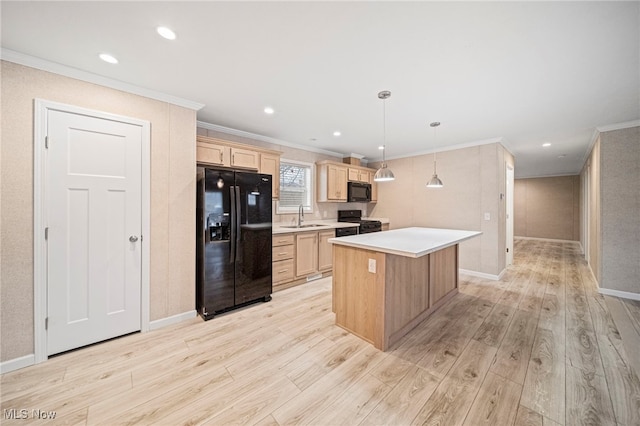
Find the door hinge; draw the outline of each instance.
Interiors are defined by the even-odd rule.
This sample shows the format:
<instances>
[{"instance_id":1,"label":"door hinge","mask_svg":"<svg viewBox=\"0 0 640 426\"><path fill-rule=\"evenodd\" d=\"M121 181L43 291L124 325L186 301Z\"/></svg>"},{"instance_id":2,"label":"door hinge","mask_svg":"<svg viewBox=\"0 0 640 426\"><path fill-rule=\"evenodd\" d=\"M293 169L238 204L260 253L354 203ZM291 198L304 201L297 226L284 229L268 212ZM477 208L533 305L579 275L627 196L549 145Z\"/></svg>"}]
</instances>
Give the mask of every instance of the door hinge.
<instances>
[{"instance_id":1,"label":"door hinge","mask_svg":"<svg viewBox=\"0 0 640 426\"><path fill-rule=\"evenodd\" d=\"M49 140L48 136L45 136L45 149L48 149L48 144Z\"/></svg>"},{"instance_id":2,"label":"door hinge","mask_svg":"<svg viewBox=\"0 0 640 426\"><path fill-rule=\"evenodd\" d=\"M45 330L48 330L48 326L49 320L47 316L45 319Z\"/></svg>"},{"instance_id":3,"label":"door hinge","mask_svg":"<svg viewBox=\"0 0 640 426\"><path fill-rule=\"evenodd\" d=\"M45 236L45 240L48 240L48 227L46 227L44 231L46 232L44 232Z\"/></svg>"}]
</instances>

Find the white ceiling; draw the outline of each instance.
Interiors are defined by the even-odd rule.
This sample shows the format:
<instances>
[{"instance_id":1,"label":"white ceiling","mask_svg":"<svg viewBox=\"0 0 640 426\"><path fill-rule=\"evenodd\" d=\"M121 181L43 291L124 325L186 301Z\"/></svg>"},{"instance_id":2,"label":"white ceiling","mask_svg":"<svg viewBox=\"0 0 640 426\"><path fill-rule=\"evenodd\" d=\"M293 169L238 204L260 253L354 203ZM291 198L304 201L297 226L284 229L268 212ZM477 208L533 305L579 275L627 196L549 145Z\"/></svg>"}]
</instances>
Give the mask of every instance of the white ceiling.
<instances>
[{"instance_id":1,"label":"white ceiling","mask_svg":"<svg viewBox=\"0 0 640 426\"><path fill-rule=\"evenodd\" d=\"M499 139L516 156L516 177L578 174L596 127L640 119L640 2L470 2L112 2L1 2L3 48L207 105L198 112L198 120L292 143L346 154L354 153L378 160L383 139L383 102L376 96L381 89L393 92L386 102L387 159ZM160 24L172 28L179 36L174 42L159 38L154 29ZM111 52L120 62L114 66L97 59L100 52ZM272 117L262 113L267 104L277 111ZM435 137L429 122L442 121ZM338 139L332 135L336 129L343 133ZM543 141L552 143L550 148L541 148Z\"/></svg>"}]
</instances>

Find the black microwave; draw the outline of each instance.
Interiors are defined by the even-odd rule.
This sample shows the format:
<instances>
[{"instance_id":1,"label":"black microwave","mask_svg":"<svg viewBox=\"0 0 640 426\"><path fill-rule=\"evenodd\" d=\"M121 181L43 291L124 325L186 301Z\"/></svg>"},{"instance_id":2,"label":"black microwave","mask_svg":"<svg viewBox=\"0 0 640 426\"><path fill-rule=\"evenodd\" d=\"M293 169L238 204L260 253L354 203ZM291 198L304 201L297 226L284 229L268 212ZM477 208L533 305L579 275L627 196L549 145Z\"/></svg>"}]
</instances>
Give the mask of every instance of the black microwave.
<instances>
[{"instance_id":1,"label":"black microwave","mask_svg":"<svg viewBox=\"0 0 640 426\"><path fill-rule=\"evenodd\" d=\"M348 187L347 202L371 202L371 184L359 182L348 182Z\"/></svg>"}]
</instances>

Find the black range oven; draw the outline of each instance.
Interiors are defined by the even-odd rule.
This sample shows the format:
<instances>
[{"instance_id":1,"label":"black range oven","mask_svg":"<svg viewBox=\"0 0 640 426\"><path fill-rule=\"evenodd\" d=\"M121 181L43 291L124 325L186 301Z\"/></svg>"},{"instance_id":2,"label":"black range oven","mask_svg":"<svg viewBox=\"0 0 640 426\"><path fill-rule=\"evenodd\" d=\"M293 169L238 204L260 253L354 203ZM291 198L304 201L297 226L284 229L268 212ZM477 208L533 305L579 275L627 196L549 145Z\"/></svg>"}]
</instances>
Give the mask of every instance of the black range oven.
<instances>
[{"instance_id":1,"label":"black range oven","mask_svg":"<svg viewBox=\"0 0 640 426\"><path fill-rule=\"evenodd\" d=\"M361 216L361 210L338 210L338 222L348 222L358 224L358 233L361 234L381 231L381 222L379 221L362 219Z\"/></svg>"}]
</instances>

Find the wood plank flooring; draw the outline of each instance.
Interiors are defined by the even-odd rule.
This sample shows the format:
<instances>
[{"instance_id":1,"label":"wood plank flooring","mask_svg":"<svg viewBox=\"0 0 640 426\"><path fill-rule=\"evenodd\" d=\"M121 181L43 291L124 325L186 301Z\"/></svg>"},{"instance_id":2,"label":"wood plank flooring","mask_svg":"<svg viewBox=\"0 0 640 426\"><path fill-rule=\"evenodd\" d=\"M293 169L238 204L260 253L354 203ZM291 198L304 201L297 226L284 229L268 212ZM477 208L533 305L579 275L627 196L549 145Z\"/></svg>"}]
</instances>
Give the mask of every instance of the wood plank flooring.
<instances>
[{"instance_id":1,"label":"wood plank flooring","mask_svg":"<svg viewBox=\"0 0 640 426\"><path fill-rule=\"evenodd\" d=\"M41 423L32 410L55 413L54 424L93 425L163 424L350 425L596 425L640 425L640 382L633 336L640 336L640 304L599 295L576 243L517 239L515 247L515 262L498 282L460 275L460 293L386 352L380 352L371 345L335 326L331 305L330 277L273 294L273 300L217 317L207 322L195 319L157 331L131 335L51 358L47 362L1 376L1 424ZM27 409L27 419L10 419L21 415Z\"/></svg>"}]
</instances>

